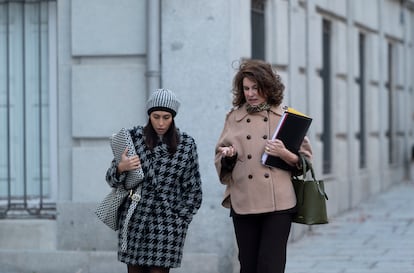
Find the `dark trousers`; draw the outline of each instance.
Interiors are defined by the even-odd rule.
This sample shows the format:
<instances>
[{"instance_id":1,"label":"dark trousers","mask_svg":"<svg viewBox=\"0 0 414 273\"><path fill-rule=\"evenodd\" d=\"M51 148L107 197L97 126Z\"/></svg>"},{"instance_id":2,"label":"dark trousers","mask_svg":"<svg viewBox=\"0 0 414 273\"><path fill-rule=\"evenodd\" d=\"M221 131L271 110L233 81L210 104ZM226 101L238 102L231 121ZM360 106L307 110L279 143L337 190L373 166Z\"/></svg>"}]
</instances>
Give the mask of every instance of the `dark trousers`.
<instances>
[{"instance_id":1,"label":"dark trousers","mask_svg":"<svg viewBox=\"0 0 414 273\"><path fill-rule=\"evenodd\" d=\"M281 213L270 213L250 215L233 215L233 221L237 243L239 249L240 273L283 273L285 269L286 259L286 249L292 221L292 213Z\"/></svg>"}]
</instances>

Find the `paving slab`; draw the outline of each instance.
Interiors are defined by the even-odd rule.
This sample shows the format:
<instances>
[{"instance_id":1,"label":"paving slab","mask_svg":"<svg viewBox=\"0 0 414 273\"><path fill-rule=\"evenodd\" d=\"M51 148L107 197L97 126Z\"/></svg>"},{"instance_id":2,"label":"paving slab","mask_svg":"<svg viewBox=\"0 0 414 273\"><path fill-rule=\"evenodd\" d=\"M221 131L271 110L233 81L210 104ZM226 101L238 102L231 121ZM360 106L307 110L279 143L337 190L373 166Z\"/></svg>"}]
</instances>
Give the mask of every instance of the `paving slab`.
<instances>
[{"instance_id":1,"label":"paving slab","mask_svg":"<svg viewBox=\"0 0 414 273\"><path fill-rule=\"evenodd\" d=\"M403 182L364 202L352 210L330 219L330 224L313 226L307 235L295 242L291 242L288 246L286 273L373 273L388 273L392 272L399 273L414 273L414 182Z\"/></svg>"}]
</instances>

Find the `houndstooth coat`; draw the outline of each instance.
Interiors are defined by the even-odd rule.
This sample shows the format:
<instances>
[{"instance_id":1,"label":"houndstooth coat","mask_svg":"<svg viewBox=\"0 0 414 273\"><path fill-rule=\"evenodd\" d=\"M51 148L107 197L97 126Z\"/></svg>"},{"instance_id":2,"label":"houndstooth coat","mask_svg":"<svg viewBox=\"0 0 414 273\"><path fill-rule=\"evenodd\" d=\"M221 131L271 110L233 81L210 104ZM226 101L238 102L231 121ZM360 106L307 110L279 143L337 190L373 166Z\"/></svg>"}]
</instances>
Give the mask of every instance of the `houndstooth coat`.
<instances>
[{"instance_id":1,"label":"houndstooth coat","mask_svg":"<svg viewBox=\"0 0 414 273\"><path fill-rule=\"evenodd\" d=\"M142 197L129 223L127 239L128 243L126 252L121 252L119 243L118 259L127 264L146 266L157 266L171 268L181 266L182 253L187 230L193 216L201 206L202 196L201 181L199 172L198 157L194 139L185 133L180 133L180 141L175 154L170 155L165 144L161 142L151 151L145 145L142 126L138 126L130 130L131 135L145 175L142 184ZM112 161L112 166L107 170L106 179L109 185L114 186L125 181L125 174L121 174L117 178L115 161ZM127 211L131 201L129 197L121 208L120 217L120 230L122 230ZM121 244L121 237L119 232L119 241Z\"/></svg>"}]
</instances>

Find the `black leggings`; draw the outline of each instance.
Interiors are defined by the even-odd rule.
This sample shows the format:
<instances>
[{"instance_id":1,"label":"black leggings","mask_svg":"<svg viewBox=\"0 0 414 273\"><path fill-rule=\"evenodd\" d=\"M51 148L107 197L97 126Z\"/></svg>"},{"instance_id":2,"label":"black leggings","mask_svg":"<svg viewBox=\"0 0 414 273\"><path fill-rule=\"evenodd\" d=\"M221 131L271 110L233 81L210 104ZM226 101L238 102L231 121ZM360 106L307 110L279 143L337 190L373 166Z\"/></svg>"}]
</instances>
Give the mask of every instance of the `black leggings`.
<instances>
[{"instance_id":1,"label":"black leggings","mask_svg":"<svg viewBox=\"0 0 414 273\"><path fill-rule=\"evenodd\" d=\"M237 243L239 250L240 273L283 273L285 269L286 259L286 249L292 221L292 213L270 213L250 215L244 215L240 216L233 213L233 221Z\"/></svg>"}]
</instances>

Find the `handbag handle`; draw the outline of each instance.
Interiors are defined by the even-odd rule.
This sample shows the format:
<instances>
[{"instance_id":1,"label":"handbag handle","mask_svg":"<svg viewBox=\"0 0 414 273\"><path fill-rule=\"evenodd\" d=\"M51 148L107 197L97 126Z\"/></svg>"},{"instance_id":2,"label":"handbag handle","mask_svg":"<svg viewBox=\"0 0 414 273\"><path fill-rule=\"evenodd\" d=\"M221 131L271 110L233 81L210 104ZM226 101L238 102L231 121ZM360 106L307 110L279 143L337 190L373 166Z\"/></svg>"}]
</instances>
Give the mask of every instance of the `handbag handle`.
<instances>
[{"instance_id":1,"label":"handbag handle","mask_svg":"<svg viewBox=\"0 0 414 273\"><path fill-rule=\"evenodd\" d=\"M308 162L303 154L299 153L298 155L301 162L302 172L302 176L304 181L306 179L306 175L307 171L306 166L311 164ZM293 176L297 178L298 175L295 175Z\"/></svg>"},{"instance_id":2,"label":"handbag handle","mask_svg":"<svg viewBox=\"0 0 414 273\"><path fill-rule=\"evenodd\" d=\"M316 179L313 167L311 162L308 161L303 154L299 153L300 160L302 161L302 166L303 174L302 172L303 180L306 181L306 177L307 169L311 171L311 174L314 181L317 186L318 190L321 195L325 197L326 200L328 200L328 197L324 190L322 189L321 188L319 181Z\"/></svg>"},{"instance_id":3,"label":"handbag handle","mask_svg":"<svg viewBox=\"0 0 414 273\"><path fill-rule=\"evenodd\" d=\"M306 180L306 162L304 156L300 153L298 153L299 161L301 161L299 167L298 165L297 170L300 170L301 168L301 173L292 171L292 177L298 179L299 176L302 176L304 180L305 178Z\"/></svg>"},{"instance_id":4,"label":"handbag handle","mask_svg":"<svg viewBox=\"0 0 414 273\"><path fill-rule=\"evenodd\" d=\"M322 196L324 196L326 200L328 200L328 196L327 195L323 189L321 189L320 184L318 180L316 180L314 172L312 165L311 163L309 166L310 172L311 170L312 177L316 184L319 192Z\"/></svg>"}]
</instances>

